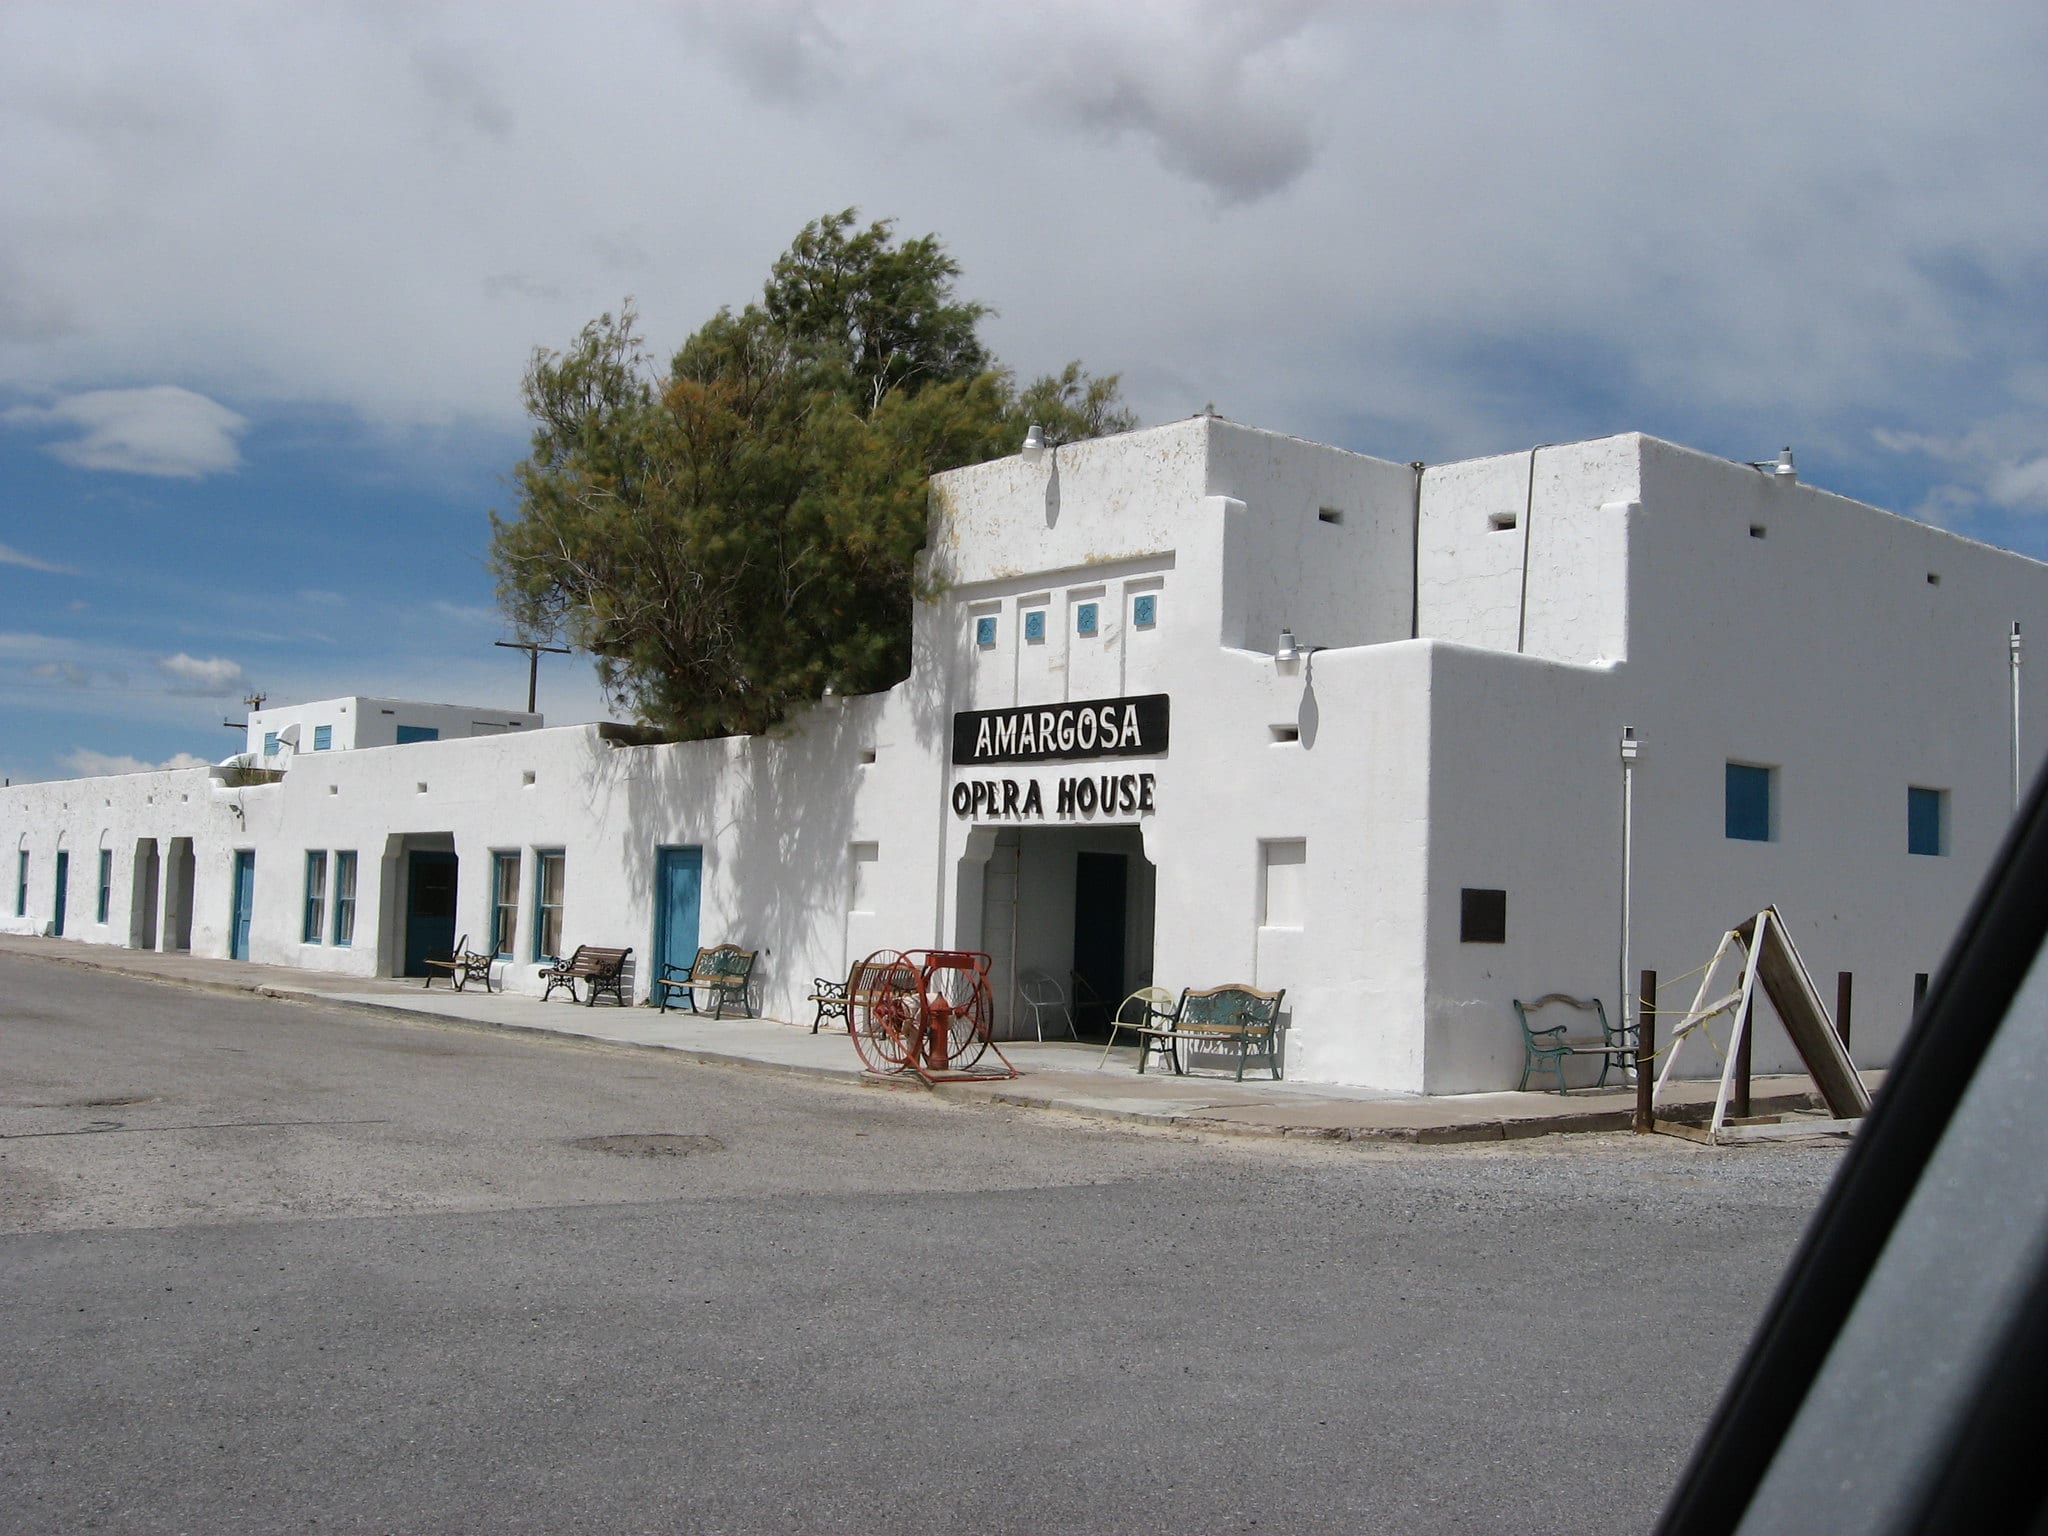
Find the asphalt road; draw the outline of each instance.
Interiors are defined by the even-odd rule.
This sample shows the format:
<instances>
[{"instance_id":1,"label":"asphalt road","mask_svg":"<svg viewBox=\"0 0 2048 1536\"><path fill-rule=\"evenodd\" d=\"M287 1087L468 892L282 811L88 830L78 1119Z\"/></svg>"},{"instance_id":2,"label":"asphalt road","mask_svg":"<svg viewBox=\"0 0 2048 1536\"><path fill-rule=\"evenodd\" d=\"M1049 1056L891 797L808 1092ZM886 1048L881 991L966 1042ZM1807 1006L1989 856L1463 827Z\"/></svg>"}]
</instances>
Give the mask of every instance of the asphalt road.
<instances>
[{"instance_id":1,"label":"asphalt road","mask_svg":"<svg viewBox=\"0 0 2048 1536\"><path fill-rule=\"evenodd\" d=\"M0 1531L206 1532L1632 1532L1650 1525L1836 1159L1832 1149L1778 1145L1714 1151L1666 1138L1582 1137L1431 1151L1198 1138L695 1064L657 1053L153 985L0 955Z\"/></svg>"}]
</instances>

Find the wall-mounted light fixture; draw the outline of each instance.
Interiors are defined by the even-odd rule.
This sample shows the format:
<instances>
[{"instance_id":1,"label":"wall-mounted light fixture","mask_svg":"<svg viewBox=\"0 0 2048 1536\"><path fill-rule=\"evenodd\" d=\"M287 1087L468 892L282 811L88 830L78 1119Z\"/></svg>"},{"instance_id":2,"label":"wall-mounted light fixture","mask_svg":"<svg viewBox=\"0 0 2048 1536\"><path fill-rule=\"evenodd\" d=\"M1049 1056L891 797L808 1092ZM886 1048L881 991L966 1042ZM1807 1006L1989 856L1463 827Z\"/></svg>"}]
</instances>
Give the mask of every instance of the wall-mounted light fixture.
<instances>
[{"instance_id":1,"label":"wall-mounted light fixture","mask_svg":"<svg viewBox=\"0 0 2048 1536\"><path fill-rule=\"evenodd\" d=\"M1778 457L1772 461L1748 461L1750 467L1788 483L1796 482L1797 471L1794 461L1793 451L1789 445L1782 448Z\"/></svg>"},{"instance_id":2,"label":"wall-mounted light fixture","mask_svg":"<svg viewBox=\"0 0 2048 1536\"><path fill-rule=\"evenodd\" d=\"M1047 446L1042 425L1035 422L1029 426L1026 437L1020 450L1020 457L1026 464L1037 464L1043 457Z\"/></svg>"},{"instance_id":3,"label":"wall-mounted light fixture","mask_svg":"<svg viewBox=\"0 0 2048 1536\"><path fill-rule=\"evenodd\" d=\"M1273 656L1276 666L1285 667L1298 661L1302 655L1291 629L1282 628Z\"/></svg>"}]
</instances>

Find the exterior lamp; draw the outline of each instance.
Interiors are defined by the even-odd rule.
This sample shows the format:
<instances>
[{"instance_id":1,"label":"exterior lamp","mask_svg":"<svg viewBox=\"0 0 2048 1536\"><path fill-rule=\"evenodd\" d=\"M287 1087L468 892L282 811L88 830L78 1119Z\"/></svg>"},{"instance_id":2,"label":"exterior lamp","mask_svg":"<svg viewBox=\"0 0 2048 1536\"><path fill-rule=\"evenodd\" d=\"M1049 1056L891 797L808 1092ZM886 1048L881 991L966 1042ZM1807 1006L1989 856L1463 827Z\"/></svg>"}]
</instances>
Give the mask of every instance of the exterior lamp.
<instances>
[{"instance_id":1,"label":"exterior lamp","mask_svg":"<svg viewBox=\"0 0 2048 1536\"><path fill-rule=\"evenodd\" d=\"M1792 448L1788 445L1782 448L1780 453L1774 461L1748 461L1750 467L1788 483L1796 482L1797 474Z\"/></svg>"},{"instance_id":2,"label":"exterior lamp","mask_svg":"<svg viewBox=\"0 0 2048 1536\"><path fill-rule=\"evenodd\" d=\"M1273 658L1277 666L1286 667L1298 661L1301 654L1294 635L1291 629L1283 628L1280 632L1277 646L1273 654Z\"/></svg>"},{"instance_id":3,"label":"exterior lamp","mask_svg":"<svg viewBox=\"0 0 2048 1536\"><path fill-rule=\"evenodd\" d=\"M1035 422L1030 425L1020 451L1020 458L1027 464L1037 464L1043 457L1047 446L1042 425Z\"/></svg>"}]
</instances>

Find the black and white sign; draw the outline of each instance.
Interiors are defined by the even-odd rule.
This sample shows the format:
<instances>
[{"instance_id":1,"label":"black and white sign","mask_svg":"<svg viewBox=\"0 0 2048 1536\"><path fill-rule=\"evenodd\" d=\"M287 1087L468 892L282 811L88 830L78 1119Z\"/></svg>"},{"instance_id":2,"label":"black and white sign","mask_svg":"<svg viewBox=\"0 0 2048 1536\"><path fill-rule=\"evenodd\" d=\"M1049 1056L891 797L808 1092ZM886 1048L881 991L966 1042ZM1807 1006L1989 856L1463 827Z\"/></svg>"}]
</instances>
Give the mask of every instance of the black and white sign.
<instances>
[{"instance_id":1,"label":"black and white sign","mask_svg":"<svg viewBox=\"0 0 2048 1536\"><path fill-rule=\"evenodd\" d=\"M1030 707L955 713L952 762L968 766L1162 755L1167 751L1169 730L1169 695L1158 694Z\"/></svg>"}]
</instances>

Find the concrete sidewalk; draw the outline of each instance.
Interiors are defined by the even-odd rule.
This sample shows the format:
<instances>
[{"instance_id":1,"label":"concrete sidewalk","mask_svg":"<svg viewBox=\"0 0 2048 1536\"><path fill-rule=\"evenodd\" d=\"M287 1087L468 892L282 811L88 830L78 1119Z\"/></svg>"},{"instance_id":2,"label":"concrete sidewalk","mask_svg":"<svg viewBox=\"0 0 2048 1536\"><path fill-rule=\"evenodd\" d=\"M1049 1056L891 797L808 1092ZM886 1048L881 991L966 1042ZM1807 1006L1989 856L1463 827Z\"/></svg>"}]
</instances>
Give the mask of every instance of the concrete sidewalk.
<instances>
[{"instance_id":1,"label":"concrete sidewalk","mask_svg":"<svg viewBox=\"0 0 2048 1536\"><path fill-rule=\"evenodd\" d=\"M999 1047L1022 1075L1008 1081L942 1084L930 1091L955 1099L987 1101L1176 1129L1228 1134L1435 1144L1628 1129L1634 1106L1633 1089L1419 1096L1376 1090L1204 1074L1136 1073L1136 1048L1120 1046L1105 1059L1102 1047L1070 1042L1006 1041ZM695 1061L871 1084L843 1027L811 1032L808 1022L703 1018L684 1012L548 1001L410 981L333 976L315 971L0 934L0 954L28 956L141 979L470 1024L547 1032L679 1053ZM1802 1076L1759 1077L1754 1081L1752 1112L1761 1115L1815 1107L1811 1084ZM1714 1083L1675 1083L1659 1115L1702 1122L1711 1114ZM881 1085L908 1087L902 1078Z\"/></svg>"}]
</instances>

